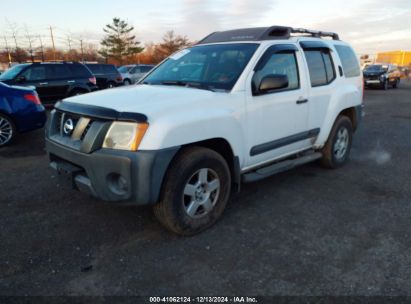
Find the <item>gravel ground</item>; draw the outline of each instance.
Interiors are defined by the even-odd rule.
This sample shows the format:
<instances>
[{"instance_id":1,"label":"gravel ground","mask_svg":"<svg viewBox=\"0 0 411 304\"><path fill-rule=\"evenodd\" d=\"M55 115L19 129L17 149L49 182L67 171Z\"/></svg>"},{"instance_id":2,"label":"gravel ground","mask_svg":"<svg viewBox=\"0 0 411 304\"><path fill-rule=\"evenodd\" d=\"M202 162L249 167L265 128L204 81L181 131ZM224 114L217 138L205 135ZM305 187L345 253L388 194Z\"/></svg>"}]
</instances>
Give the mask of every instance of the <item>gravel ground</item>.
<instances>
[{"instance_id":1,"label":"gravel ground","mask_svg":"<svg viewBox=\"0 0 411 304\"><path fill-rule=\"evenodd\" d=\"M234 195L222 219L208 231L190 238L181 238L165 231L156 221L150 208L125 206L105 203L66 188L48 167L48 161L44 149L43 130L20 136L14 145L0 150L0 295L266 295L411 295L411 226L410 222L411 208L411 84L403 83L398 90L366 90L366 116L354 139L351 160L347 166L338 170L326 170L314 163L280 174L257 183L244 185L241 193Z\"/></svg>"}]
</instances>

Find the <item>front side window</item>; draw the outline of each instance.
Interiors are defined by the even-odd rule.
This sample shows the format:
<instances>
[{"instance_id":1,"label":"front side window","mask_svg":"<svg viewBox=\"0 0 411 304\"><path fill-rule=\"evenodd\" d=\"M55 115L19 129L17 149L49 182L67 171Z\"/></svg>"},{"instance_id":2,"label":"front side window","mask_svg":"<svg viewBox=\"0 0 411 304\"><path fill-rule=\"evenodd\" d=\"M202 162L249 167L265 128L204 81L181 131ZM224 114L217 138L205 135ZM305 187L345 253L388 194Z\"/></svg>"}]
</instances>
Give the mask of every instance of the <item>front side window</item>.
<instances>
[{"instance_id":1,"label":"front side window","mask_svg":"<svg viewBox=\"0 0 411 304\"><path fill-rule=\"evenodd\" d=\"M263 67L256 71L253 78L253 89L255 90L263 78L267 76L274 75L283 75L287 76L288 80L288 87L286 88L280 89L281 91L298 89L300 87L299 80L298 67L294 50L285 52L277 53L272 54Z\"/></svg>"},{"instance_id":2,"label":"front side window","mask_svg":"<svg viewBox=\"0 0 411 304\"><path fill-rule=\"evenodd\" d=\"M2 74L0 76L0 81L3 80L3 81L10 80L14 79L20 72L28 66L31 64L20 64L12 67Z\"/></svg>"},{"instance_id":3,"label":"front side window","mask_svg":"<svg viewBox=\"0 0 411 304\"><path fill-rule=\"evenodd\" d=\"M336 76L333 62L331 56L330 51L325 49L321 49L317 50L305 50L304 53L306 58L310 76L311 84L312 87L321 86L326 85L330 83L334 80Z\"/></svg>"},{"instance_id":4,"label":"front side window","mask_svg":"<svg viewBox=\"0 0 411 304\"><path fill-rule=\"evenodd\" d=\"M143 83L154 85L158 84L167 85L173 85L190 86L202 89L227 91L231 90L259 45L251 43L237 43L235 44L225 44L196 46L183 50L172 55L143 80Z\"/></svg>"}]
</instances>

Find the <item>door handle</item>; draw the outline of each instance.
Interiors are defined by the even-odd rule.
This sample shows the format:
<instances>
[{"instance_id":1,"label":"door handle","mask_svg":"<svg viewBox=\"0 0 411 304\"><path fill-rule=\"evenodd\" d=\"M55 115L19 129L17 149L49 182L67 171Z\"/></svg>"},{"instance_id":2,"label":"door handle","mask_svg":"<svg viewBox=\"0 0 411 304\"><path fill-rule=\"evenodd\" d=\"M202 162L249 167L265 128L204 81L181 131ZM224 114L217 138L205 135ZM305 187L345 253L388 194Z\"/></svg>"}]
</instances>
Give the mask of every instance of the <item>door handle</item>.
<instances>
[{"instance_id":1,"label":"door handle","mask_svg":"<svg viewBox=\"0 0 411 304\"><path fill-rule=\"evenodd\" d=\"M67 81L67 83L75 83L75 80L69 80L71 81Z\"/></svg>"},{"instance_id":2,"label":"door handle","mask_svg":"<svg viewBox=\"0 0 411 304\"><path fill-rule=\"evenodd\" d=\"M39 83L39 85L47 85L49 83L47 82L41 82L43 83Z\"/></svg>"},{"instance_id":3,"label":"door handle","mask_svg":"<svg viewBox=\"0 0 411 304\"><path fill-rule=\"evenodd\" d=\"M298 104L301 104L309 102L308 101L308 99L299 99L295 102Z\"/></svg>"}]
</instances>

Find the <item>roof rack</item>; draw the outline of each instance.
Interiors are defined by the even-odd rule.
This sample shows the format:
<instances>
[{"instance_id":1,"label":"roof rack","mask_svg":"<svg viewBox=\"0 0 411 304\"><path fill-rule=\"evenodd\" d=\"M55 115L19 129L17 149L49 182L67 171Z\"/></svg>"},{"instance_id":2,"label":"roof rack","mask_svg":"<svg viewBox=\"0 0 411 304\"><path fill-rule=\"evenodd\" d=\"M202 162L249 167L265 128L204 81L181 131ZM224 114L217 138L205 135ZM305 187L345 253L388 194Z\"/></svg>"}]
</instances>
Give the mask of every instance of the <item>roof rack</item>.
<instances>
[{"instance_id":1,"label":"roof rack","mask_svg":"<svg viewBox=\"0 0 411 304\"><path fill-rule=\"evenodd\" d=\"M197 44L215 43L219 42L242 41L256 41L267 40L288 39L294 36L291 34L302 34L302 36L314 37L319 38L326 37L330 37L334 40L339 40L339 34L331 32L317 31L301 28L296 28L281 26L270 26L272 27L267 27L249 28L232 30L219 32L215 32L207 36L198 42Z\"/></svg>"}]
</instances>

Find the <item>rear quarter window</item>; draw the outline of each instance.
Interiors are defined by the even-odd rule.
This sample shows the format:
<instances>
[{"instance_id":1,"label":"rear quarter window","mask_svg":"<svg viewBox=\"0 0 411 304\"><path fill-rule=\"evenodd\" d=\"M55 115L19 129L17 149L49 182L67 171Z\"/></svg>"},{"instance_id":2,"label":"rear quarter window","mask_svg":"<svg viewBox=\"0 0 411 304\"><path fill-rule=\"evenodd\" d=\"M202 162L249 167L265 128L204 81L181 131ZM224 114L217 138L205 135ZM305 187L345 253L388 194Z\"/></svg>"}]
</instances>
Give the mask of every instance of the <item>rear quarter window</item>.
<instances>
[{"instance_id":1,"label":"rear quarter window","mask_svg":"<svg viewBox=\"0 0 411 304\"><path fill-rule=\"evenodd\" d=\"M360 76L361 72L357 57L351 48L347 46L339 45L335 45L335 47L340 58L345 77L349 78L352 77L356 77Z\"/></svg>"},{"instance_id":2,"label":"rear quarter window","mask_svg":"<svg viewBox=\"0 0 411 304\"><path fill-rule=\"evenodd\" d=\"M90 71L84 66L80 64L72 64L74 65L69 65L70 69L71 72L73 77L82 78L88 78L92 77L92 75Z\"/></svg>"}]
</instances>

